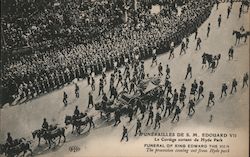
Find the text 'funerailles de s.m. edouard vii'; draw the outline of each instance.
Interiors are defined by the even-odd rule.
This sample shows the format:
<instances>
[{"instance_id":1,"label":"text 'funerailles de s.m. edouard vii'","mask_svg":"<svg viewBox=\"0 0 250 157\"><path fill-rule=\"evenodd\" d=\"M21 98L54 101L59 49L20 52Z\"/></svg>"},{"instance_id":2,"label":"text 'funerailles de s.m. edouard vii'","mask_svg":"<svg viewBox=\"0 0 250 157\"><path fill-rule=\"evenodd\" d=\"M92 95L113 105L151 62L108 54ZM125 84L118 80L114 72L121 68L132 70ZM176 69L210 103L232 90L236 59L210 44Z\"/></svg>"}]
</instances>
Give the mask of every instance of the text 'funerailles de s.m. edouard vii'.
<instances>
[{"instance_id":1,"label":"text 'funerailles de s.m. edouard vii'","mask_svg":"<svg viewBox=\"0 0 250 157\"><path fill-rule=\"evenodd\" d=\"M233 133L143 133L139 135L142 136L148 136L152 137L152 141L148 141L150 142L144 144L145 151L149 153L194 153L201 154L199 153L221 154L225 154L230 152L230 147L228 140L233 140L237 138L237 134Z\"/></svg>"}]
</instances>

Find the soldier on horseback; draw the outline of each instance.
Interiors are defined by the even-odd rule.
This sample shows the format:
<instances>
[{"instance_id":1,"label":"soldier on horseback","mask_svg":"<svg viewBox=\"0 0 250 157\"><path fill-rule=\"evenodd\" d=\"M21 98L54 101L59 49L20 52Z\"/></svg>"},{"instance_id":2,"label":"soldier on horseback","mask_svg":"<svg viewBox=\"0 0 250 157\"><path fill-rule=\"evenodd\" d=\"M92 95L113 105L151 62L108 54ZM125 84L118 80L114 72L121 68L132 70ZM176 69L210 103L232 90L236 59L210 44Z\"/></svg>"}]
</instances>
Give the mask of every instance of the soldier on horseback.
<instances>
[{"instance_id":1,"label":"soldier on horseback","mask_svg":"<svg viewBox=\"0 0 250 157\"><path fill-rule=\"evenodd\" d=\"M42 130L48 130L49 125L47 121L46 122L46 118L43 119Z\"/></svg>"}]
</instances>

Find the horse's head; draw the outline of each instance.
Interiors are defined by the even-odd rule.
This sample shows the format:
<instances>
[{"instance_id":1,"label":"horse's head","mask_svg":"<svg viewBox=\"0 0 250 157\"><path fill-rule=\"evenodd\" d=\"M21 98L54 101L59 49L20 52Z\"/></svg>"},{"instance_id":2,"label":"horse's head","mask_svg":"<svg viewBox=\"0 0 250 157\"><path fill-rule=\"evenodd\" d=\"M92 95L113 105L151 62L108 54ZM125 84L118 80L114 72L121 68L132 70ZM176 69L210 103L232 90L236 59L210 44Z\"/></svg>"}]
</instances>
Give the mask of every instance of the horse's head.
<instances>
[{"instance_id":1,"label":"horse's head","mask_svg":"<svg viewBox=\"0 0 250 157\"><path fill-rule=\"evenodd\" d=\"M233 30L232 36L233 35L238 31Z\"/></svg>"}]
</instances>

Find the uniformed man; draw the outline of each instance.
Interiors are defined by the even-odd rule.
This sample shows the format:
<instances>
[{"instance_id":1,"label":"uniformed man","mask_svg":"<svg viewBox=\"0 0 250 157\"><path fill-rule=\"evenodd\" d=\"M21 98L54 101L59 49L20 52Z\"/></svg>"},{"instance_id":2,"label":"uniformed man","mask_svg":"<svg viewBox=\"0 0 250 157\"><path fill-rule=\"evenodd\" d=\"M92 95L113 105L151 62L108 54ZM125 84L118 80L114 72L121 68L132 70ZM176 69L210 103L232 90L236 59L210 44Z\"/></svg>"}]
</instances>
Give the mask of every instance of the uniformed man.
<instances>
[{"instance_id":1,"label":"uniformed man","mask_svg":"<svg viewBox=\"0 0 250 157\"><path fill-rule=\"evenodd\" d=\"M163 112L164 106L164 99L162 95L157 101L157 110L160 108Z\"/></svg>"},{"instance_id":2,"label":"uniformed man","mask_svg":"<svg viewBox=\"0 0 250 157\"><path fill-rule=\"evenodd\" d=\"M66 107L68 103L67 99L68 97L66 92L64 90L63 98L63 102L65 107Z\"/></svg>"},{"instance_id":3,"label":"uniformed man","mask_svg":"<svg viewBox=\"0 0 250 157\"><path fill-rule=\"evenodd\" d=\"M232 7L231 9L231 6L228 6L227 13L227 18L229 18L231 11Z\"/></svg>"},{"instance_id":4,"label":"uniformed man","mask_svg":"<svg viewBox=\"0 0 250 157\"><path fill-rule=\"evenodd\" d=\"M243 84L242 88L246 87L245 86L245 84L248 88L248 80L249 78L248 73L245 73L243 77Z\"/></svg>"},{"instance_id":5,"label":"uniformed man","mask_svg":"<svg viewBox=\"0 0 250 157\"><path fill-rule=\"evenodd\" d=\"M179 120L179 115L181 112L181 108L180 110L179 106L176 106L176 108L174 116L171 122L175 122L174 121L177 116L177 123Z\"/></svg>"},{"instance_id":6,"label":"uniformed man","mask_svg":"<svg viewBox=\"0 0 250 157\"><path fill-rule=\"evenodd\" d=\"M182 103L182 107L183 109L185 105L185 101L184 103L186 96L184 92L180 92L179 100L181 105Z\"/></svg>"},{"instance_id":7,"label":"uniformed man","mask_svg":"<svg viewBox=\"0 0 250 157\"><path fill-rule=\"evenodd\" d=\"M242 3L239 9L239 18L241 18L242 10L243 10L243 6Z\"/></svg>"},{"instance_id":8,"label":"uniformed man","mask_svg":"<svg viewBox=\"0 0 250 157\"><path fill-rule=\"evenodd\" d=\"M77 118L79 116L80 112L78 108L78 106L75 106L74 114Z\"/></svg>"},{"instance_id":9,"label":"uniformed man","mask_svg":"<svg viewBox=\"0 0 250 157\"><path fill-rule=\"evenodd\" d=\"M190 74L190 78L192 78L192 68L190 64L188 64L187 70L185 78L186 81L188 75Z\"/></svg>"},{"instance_id":10,"label":"uniformed man","mask_svg":"<svg viewBox=\"0 0 250 157\"><path fill-rule=\"evenodd\" d=\"M218 27L222 26L221 25L222 18L221 15L221 13L218 18Z\"/></svg>"},{"instance_id":11,"label":"uniformed man","mask_svg":"<svg viewBox=\"0 0 250 157\"><path fill-rule=\"evenodd\" d=\"M195 41L197 39L198 33L198 29L196 29L195 32Z\"/></svg>"},{"instance_id":12,"label":"uniformed man","mask_svg":"<svg viewBox=\"0 0 250 157\"><path fill-rule=\"evenodd\" d=\"M209 34L211 29L211 25L212 24L208 23L207 32L207 37L209 37ZM198 44L198 41L197 42Z\"/></svg>"},{"instance_id":13,"label":"uniformed man","mask_svg":"<svg viewBox=\"0 0 250 157\"><path fill-rule=\"evenodd\" d=\"M140 109L142 117L141 120L143 120L145 115L146 110L146 106L143 104L141 104Z\"/></svg>"},{"instance_id":14,"label":"uniformed man","mask_svg":"<svg viewBox=\"0 0 250 157\"><path fill-rule=\"evenodd\" d=\"M47 130L48 130L49 125L47 121L46 122L46 118L43 119L42 129Z\"/></svg>"},{"instance_id":15,"label":"uniformed man","mask_svg":"<svg viewBox=\"0 0 250 157\"><path fill-rule=\"evenodd\" d=\"M229 60L232 59L233 59L234 50L232 45L228 52Z\"/></svg>"},{"instance_id":16,"label":"uniformed man","mask_svg":"<svg viewBox=\"0 0 250 157\"><path fill-rule=\"evenodd\" d=\"M124 125L123 128L123 136L122 134L121 143L125 137L127 142L128 140L128 132L126 127Z\"/></svg>"},{"instance_id":17,"label":"uniformed man","mask_svg":"<svg viewBox=\"0 0 250 157\"><path fill-rule=\"evenodd\" d=\"M197 38L196 50L201 49L201 42L202 42L200 37Z\"/></svg>"},{"instance_id":18,"label":"uniformed man","mask_svg":"<svg viewBox=\"0 0 250 157\"><path fill-rule=\"evenodd\" d=\"M187 36L186 38L186 49L188 49L189 42L189 38Z\"/></svg>"},{"instance_id":19,"label":"uniformed man","mask_svg":"<svg viewBox=\"0 0 250 157\"><path fill-rule=\"evenodd\" d=\"M178 100L178 96L179 97L176 89L174 89L173 99L171 111L172 114L172 112L176 106Z\"/></svg>"},{"instance_id":20,"label":"uniformed man","mask_svg":"<svg viewBox=\"0 0 250 157\"><path fill-rule=\"evenodd\" d=\"M200 81L200 83L198 91L198 101L201 95L204 99L203 90L204 92L203 83L204 85L203 81Z\"/></svg>"},{"instance_id":21,"label":"uniformed man","mask_svg":"<svg viewBox=\"0 0 250 157\"><path fill-rule=\"evenodd\" d=\"M209 93L208 104L207 106L209 107L211 101L213 104L214 105L215 104L214 99L214 94L211 90Z\"/></svg>"},{"instance_id":22,"label":"uniformed man","mask_svg":"<svg viewBox=\"0 0 250 157\"><path fill-rule=\"evenodd\" d=\"M223 92L226 97L227 95L227 91L228 87L227 87L226 83L223 83L222 87L221 94L220 98L222 98L223 94Z\"/></svg>"},{"instance_id":23,"label":"uniformed man","mask_svg":"<svg viewBox=\"0 0 250 157\"><path fill-rule=\"evenodd\" d=\"M192 116L195 112L194 108L195 104L194 102L191 98L191 100L189 100L189 110L188 115L191 116L191 110L192 112Z\"/></svg>"},{"instance_id":24,"label":"uniformed man","mask_svg":"<svg viewBox=\"0 0 250 157\"><path fill-rule=\"evenodd\" d=\"M237 92L237 89L236 88L238 83L237 82L235 78L234 78L232 82L232 86L230 94L232 94L233 90L235 91L233 92Z\"/></svg>"},{"instance_id":25,"label":"uniformed man","mask_svg":"<svg viewBox=\"0 0 250 157\"><path fill-rule=\"evenodd\" d=\"M99 94L98 95L100 96L102 92L103 95L104 91L104 84L103 79L100 79L99 82Z\"/></svg>"},{"instance_id":26,"label":"uniformed man","mask_svg":"<svg viewBox=\"0 0 250 157\"><path fill-rule=\"evenodd\" d=\"M75 82L75 94L76 98L79 98L79 87Z\"/></svg>"},{"instance_id":27,"label":"uniformed man","mask_svg":"<svg viewBox=\"0 0 250 157\"><path fill-rule=\"evenodd\" d=\"M163 68L161 64L161 62L158 67L158 74L159 76L163 76L162 69L163 71Z\"/></svg>"},{"instance_id":28,"label":"uniformed man","mask_svg":"<svg viewBox=\"0 0 250 157\"><path fill-rule=\"evenodd\" d=\"M154 113L153 112L153 108L150 108L149 112L149 116L146 124L147 127L150 120L151 120L151 124L149 125L152 125L153 121Z\"/></svg>"},{"instance_id":29,"label":"uniformed man","mask_svg":"<svg viewBox=\"0 0 250 157\"><path fill-rule=\"evenodd\" d=\"M128 112L129 122L131 122L133 118L133 113L134 115L133 111L134 113L132 106L129 106L128 108Z\"/></svg>"},{"instance_id":30,"label":"uniformed man","mask_svg":"<svg viewBox=\"0 0 250 157\"><path fill-rule=\"evenodd\" d=\"M170 69L168 63L166 66L166 79L170 78Z\"/></svg>"},{"instance_id":31,"label":"uniformed man","mask_svg":"<svg viewBox=\"0 0 250 157\"><path fill-rule=\"evenodd\" d=\"M87 108L91 107L89 106L92 105L92 107L94 107L93 98L93 96L91 92L89 92L89 97L88 104Z\"/></svg>"},{"instance_id":32,"label":"uniformed man","mask_svg":"<svg viewBox=\"0 0 250 157\"><path fill-rule=\"evenodd\" d=\"M158 128L156 127L160 128L160 123L161 117L159 111L156 115L155 120L155 125L154 129Z\"/></svg>"},{"instance_id":33,"label":"uniformed man","mask_svg":"<svg viewBox=\"0 0 250 157\"><path fill-rule=\"evenodd\" d=\"M174 50L174 47L172 46L170 46L170 51L169 58L167 59L171 59L171 57L174 58L174 52L173 54Z\"/></svg>"},{"instance_id":34,"label":"uniformed man","mask_svg":"<svg viewBox=\"0 0 250 157\"><path fill-rule=\"evenodd\" d=\"M186 46L184 42L185 41L182 41L181 46L180 54L179 55L183 54L182 53L183 51L185 55L186 53L186 49L185 51Z\"/></svg>"},{"instance_id":35,"label":"uniformed man","mask_svg":"<svg viewBox=\"0 0 250 157\"><path fill-rule=\"evenodd\" d=\"M165 111L163 116L165 117L168 110L168 117L171 113L171 111L172 105L170 101L172 99L170 97L166 97L166 100L165 105L166 103Z\"/></svg>"},{"instance_id":36,"label":"uniformed man","mask_svg":"<svg viewBox=\"0 0 250 157\"><path fill-rule=\"evenodd\" d=\"M167 88L168 88L167 94L166 95L168 96L170 92L171 96L173 96L172 90L172 86L170 81L169 84Z\"/></svg>"},{"instance_id":37,"label":"uniformed man","mask_svg":"<svg viewBox=\"0 0 250 157\"><path fill-rule=\"evenodd\" d=\"M12 139L11 135L9 131L7 134L6 144L10 147L13 145L13 137Z\"/></svg>"},{"instance_id":38,"label":"uniformed man","mask_svg":"<svg viewBox=\"0 0 250 157\"><path fill-rule=\"evenodd\" d=\"M115 112L115 121L114 126L120 125L118 124L121 123L121 118L120 120L121 115L120 111L118 108Z\"/></svg>"},{"instance_id":39,"label":"uniformed man","mask_svg":"<svg viewBox=\"0 0 250 157\"><path fill-rule=\"evenodd\" d=\"M95 80L93 76L92 78L91 85L92 91L95 91Z\"/></svg>"},{"instance_id":40,"label":"uniformed man","mask_svg":"<svg viewBox=\"0 0 250 157\"><path fill-rule=\"evenodd\" d=\"M138 133L141 134L141 123L139 119L137 119L137 122L135 135L136 137Z\"/></svg>"}]
</instances>

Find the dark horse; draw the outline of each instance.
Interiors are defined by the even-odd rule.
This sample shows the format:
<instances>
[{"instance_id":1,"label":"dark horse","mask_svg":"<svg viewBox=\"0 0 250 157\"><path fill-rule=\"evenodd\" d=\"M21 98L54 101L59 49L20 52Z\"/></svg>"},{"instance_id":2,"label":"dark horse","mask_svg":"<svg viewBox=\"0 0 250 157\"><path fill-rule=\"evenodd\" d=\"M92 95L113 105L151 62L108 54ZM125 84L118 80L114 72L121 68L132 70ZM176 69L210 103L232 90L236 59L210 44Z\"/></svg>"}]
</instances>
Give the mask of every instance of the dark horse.
<instances>
[{"instance_id":1,"label":"dark horse","mask_svg":"<svg viewBox=\"0 0 250 157\"><path fill-rule=\"evenodd\" d=\"M18 142L14 142L12 146L10 146L10 145L6 143L7 144L1 144L0 146L1 154L3 154L3 153L7 156L13 157L15 156L19 156L19 154L23 152L23 157L27 152L28 150L31 154L33 153L31 147L30 148L31 143L30 141L26 141L24 138L20 138L22 139L16 140Z\"/></svg>"},{"instance_id":2,"label":"dark horse","mask_svg":"<svg viewBox=\"0 0 250 157\"><path fill-rule=\"evenodd\" d=\"M235 45L240 43L240 40L243 38L245 38L244 42L246 42L248 35L250 35L250 32L249 31L242 34L241 32L233 30L232 36L233 35L237 36L236 37L236 40Z\"/></svg>"},{"instance_id":3,"label":"dark horse","mask_svg":"<svg viewBox=\"0 0 250 157\"><path fill-rule=\"evenodd\" d=\"M44 139L46 142L47 144L47 140L49 144L49 148L51 148L51 142L55 143L54 142L53 139L57 138L58 137L59 137L59 141L58 143L59 145L62 135L64 138L64 142L66 141L65 130L65 128L63 127L59 127L53 130L46 130L40 129L42 130L36 130L33 132L32 133L33 138L35 138L37 136L39 140L38 146L39 144L40 146L40 139L43 138L44 138Z\"/></svg>"},{"instance_id":4,"label":"dark horse","mask_svg":"<svg viewBox=\"0 0 250 157\"><path fill-rule=\"evenodd\" d=\"M47 145L47 141L44 137L45 130L43 129L38 129L32 132L32 134L33 139L35 139L37 136L38 140L38 146L40 146L40 141L42 137L45 141Z\"/></svg>"},{"instance_id":5,"label":"dark horse","mask_svg":"<svg viewBox=\"0 0 250 157\"><path fill-rule=\"evenodd\" d=\"M90 123L92 122L92 117L88 117L87 114L82 114L82 113L78 116L74 116L76 115L71 116L67 116L65 117L65 121L64 121L66 125L67 125L71 124L72 126L72 134L74 131L76 127L76 132L79 134L82 132L80 131L82 126L86 126ZM89 127L89 131L91 126L91 124ZM83 121L82 118L85 118Z\"/></svg>"}]
</instances>

